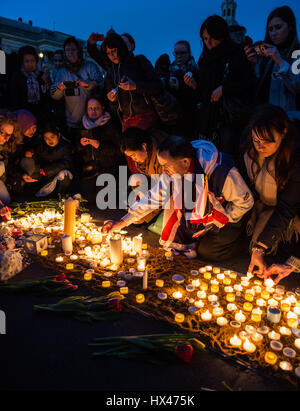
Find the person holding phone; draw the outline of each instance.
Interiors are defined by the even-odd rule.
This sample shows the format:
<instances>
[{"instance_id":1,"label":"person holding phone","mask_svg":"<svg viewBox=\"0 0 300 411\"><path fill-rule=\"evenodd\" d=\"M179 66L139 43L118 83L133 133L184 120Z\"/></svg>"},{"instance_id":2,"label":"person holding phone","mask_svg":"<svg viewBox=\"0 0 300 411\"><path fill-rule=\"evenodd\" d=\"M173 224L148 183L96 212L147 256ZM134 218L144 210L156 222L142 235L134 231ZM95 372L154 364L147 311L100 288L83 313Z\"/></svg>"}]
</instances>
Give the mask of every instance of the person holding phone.
<instances>
[{"instance_id":1,"label":"person holding phone","mask_svg":"<svg viewBox=\"0 0 300 411\"><path fill-rule=\"evenodd\" d=\"M296 18L291 8L287 6L283 6L272 11L268 17L265 38L260 47L246 45L244 49L247 57L255 66L257 78L256 103L268 103L280 106L287 111L293 111L300 110L300 76L292 71L293 57L293 52L300 49L299 39L298 41Z\"/></svg>"}]
</instances>

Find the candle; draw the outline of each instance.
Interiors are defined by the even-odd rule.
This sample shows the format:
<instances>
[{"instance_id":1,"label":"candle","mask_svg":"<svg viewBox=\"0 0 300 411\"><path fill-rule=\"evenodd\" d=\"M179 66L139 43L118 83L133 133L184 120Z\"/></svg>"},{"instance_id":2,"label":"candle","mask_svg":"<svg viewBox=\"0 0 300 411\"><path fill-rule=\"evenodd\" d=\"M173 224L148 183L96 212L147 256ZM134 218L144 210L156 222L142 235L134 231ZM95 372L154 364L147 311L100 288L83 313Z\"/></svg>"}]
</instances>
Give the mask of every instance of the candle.
<instances>
[{"instance_id":1,"label":"candle","mask_svg":"<svg viewBox=\"0 0 300 411\"><path fill-rule=\"evenodd\" d=\"M268 333L268 337L273 340L277 340L276 341L280 339L280 334L275 332L276 331L272 331Z\"/></svg>"},{"instance_id":2,"label":"candle","mask_svg":"<svg viewBox=\"0 0 300 411\"><path fill-rule=\"evenodd\" d=\"M61 263L59 262L63 262L63 257L61 256L57 257L56 257L55 261Z\"/></svg>"},{"instance_id":3,"label":"candle","mask_svg":"<svg viewBox=\"0 0 300 411\"><path fill-rule=\"evenodd\" d=\"M234 336L230 338L230 344L234 347L240 347L242 343L241 339L235 334Z\"/></svg>"},{"instance_id":4,"label":"candle","mask_svg":"<svg viewBox=\"0 0 300 411\"><path fill-rule=\"evenodd\" d=\"M273 295L273 299L274 299L279 302L280 301L284 298L283 297L281 294L274 293Z\"/></svg>"},{"instance_id":5,"label":"candle","mask_svg":"<svg viewBox=\"0 0 300 411\"><path fill-rule=\"evenodd\" d=\"M201 290L197 292L197 297L200 299L205 299L207 295L205 291Z\"/></svg>"},{"instance_id":6,"label":"candle","mask_svg":"<svg viewBox=\"0 0 300 411\"><path fill-rule=\"evenodd\" d=\"M172 279L175 283L180 284L184 282L184 277L178 274L174 274L176 275L173 275Z\"/></svg>"},{"instance_id":7,"label":"candle","mask_svg":"<svg viewBox=\"0 0 300 411\"><path fill-rule=\"evenodd\" d=\"M243 314L241 310L239 312L235 314L235 320L239 322L244 322L246 320L246 316Z\"/></svg>"},{"instance_id":8,"label":"candle","mask_svg":"<svg viewBox=\"0 0 300 411\"><path fill-rule=\"evenodd\" d=\"M272 365L276 364L277 360L277 358L278 358L276 354L272 352L266 352L265 357L264 356L265 362L266 362L271 365Z\"/></svg>"},{"instance_id":9,"label":"candle","mask_svg":"<svg viewBox=\"0 0 300 411\"><path fill-rule=\"evenodd\" d=\"M292 358L291 359L296 357L296 351L293 349L289 347L285 347L283 350L283 354L288 358Z\"/></svg>"},{"instance_id":10,"label":"candle","mask_svg":"<svg viewBox=\"0 0 300 411\"><path fill-rule=\"evenodd\" d=\"M256 347L255 344L254 344L250 341L249 340L247 337L245 341L243 344L243 348L246 352L251 353L255 352L256 351Z\"/></svg>"},{"instance_id":11,"label":"candle","mask_svg":"<svg viewBox=\"0 0 300 411\"><path fill-rule=\"evenodd\" d=\"M44 257L48 255L48 251L46 250L42 250L41 252L41 256L43 256Z\"/></svg>"},{"instance_id":12,"label":"candle","mask_svg":"<svg viewBox=\"0 0 300 411\"><path fill-rule=\"evenodd\" d=\"M138 254L140 254L142 253L142 249L143 239L141 233L140 235L133 237L133 247L134 251Z\"/></svg>"},{"instance_id":13,"label":"candle","mask_svg":"<svg viewBox=\"0 0 300 411\"><path fill-rule=\"evenodd\" d=\"M291 363L290 363L286 361L282 361L279 363L279 367L284 371L292 371L293 367L292 367Z\"/></svg>"},{"instance_id":14,"label":"candle","mask_svg":"<svg viewBox=\"0 0 300 411\"><path fill-rule=\"evenodd\" d=\"M215 307L213 310L213 315L217 317L222 316L224 312L223 308L219 307Z\"/></svg>"},{"instance_id":15,"label":"candle","mask_svg":"<svg viewBox=\"0 0 300 411\"><path fill-rule=\"evenodd\" d=\"M217 319L217 323L219 326L223 326L227 325L228 322L226 318L224 317L218 317Z\"/></svg>"},{"instance_id":16,"label":"candle","mask_svg":"<svg viewBox=\"0 0 300 411\"><path fill-rule=\"evenodd\" d=\"M234 320L230 322L230 326L234 328L240 328L241 327L241 323L237 321L234 321Z\"/></svg>"},{"instance_id":17,"label":"candle","mask_svg":"<svg viewBox=\"0 0 300 411\"><path fill-rule=\"evenodd\" d=\"M185 315L181 313L176 313L175 316L175 321L179 323L183 323L185 319Z\"/></svg>"},{"instance_id":18,"label":"candle","mask_svg":"<svg viewBox=\"0 0 300 411\"><path fill-rule=\"evenodd\" d=\"M80 218L80 222L83 223L89 223L90 221L91 215L87 213L82 213Z\"/></svg>"},{"instance_id":19,"label":"candle","mask_svg":"<svg viewBox=\"0 0 300 411\"><path fill-rule=\"evenodd\" d=\"M233 288L234 288L235 291L241 292L243 290L243 286L242 288L241 284L235 284Z\"/></svg>"},{"instance_id":20,"label":"candle","mask_svg":"<svg viewBox=\"0 0 300 411\"><path fill-rule=\"evenodd\" d=\"M192 280L192 285L195 287L199 287L200 286L200 282L199 279L195 279L197 280Z\"/></svg>"},{"instance_id":21,"label":"candle","mask_svg":"<svg viewBox=\"0 0 300 411\"><path fill-rule=\"evenodd\" d=\"M145 301L145 297L144 294L137 294L136 297L136 302L139 303L143 303Z\"/></svg>"},{"instance_id":22,"label":"candle","mask_svg":"<svg viewBox=\"0 0 300 411\"><path fill-rule=\"evenodd\" d=\"M164 300L167 299L167 294L165 293L160 293L159 292L158 297L160 300Z\"/></svg>"},{"instance_id":23,"label":"candle","mask_svg":"<svg viewBox=\"0 0 300 411\"><path fill-rule=\"evenodd\" d=\"M219 267L213 267L212 272L215 274L219 274L221 271Z\"/></svg>"},{"instance_id":24,"label":"candle","mask_svg":"<svg viewBox=\"0 0 300 411\"><path fill-rule=\"evenodd\" d=\"M261 295L261 296L263 299L268 300L270 298L270 294L265 290L262 290Z\"/></svg>"},{"instance_id":25,"label":"candle","mask_svg":"<svg viewBox=\"0 0 300 411\"><path fill-rule=\"evenodd\" d=\"M245 302L243 305L243 310L248 312L252 311L253 307L253 305L249 302Z\"/></svg>"},{"instance_id":26,"label":"candle","mask_svg":"<svg viewBox=\"0 0 300 411\"><path fill-rule=\"evenodd\" d=\"M182 293L179 291L175 291L177 292L173 292L173 298L178 299L182 298Z\"/></svg>"},{"instance_id":27,"label":"candle","mask_svg":"<svg viewBox=\"0 0 300 411\"><path fill-rule=\"evenodd\" d=\"M66 252L72 254L73 248L72 241L72 237L69 235L65 235L61 237L62 244L62 248L65 254Z\"/></svg>"},{"instance_id":28,"label":"candle","mask_svg":"<svg viewBox=\"0 0 300 411\"><path fill-rule=\"evenodd\" d=\"M215 302L219 299L218 298L215 294L212 294L208 296L208 301L211 302Z\"/></svg>"},{"instance_id":29,"label":"candle","mask_svg":"<svg viewBox=\"0 0 300 411\"><path fill-rule=\"evenodd\" d=\"M277 285L275 289L276 293L281 294L279 295L284 295L285 291L285 286L281 285Z\"/></svg>"},{"instance_id":30,"label":"candle","mask_svg":"<svg viewBox=\"0 0 300 411\"><path fill-rule=\"evenodd\" d=\"M206 271L212 271L213 267L209 265L208 265L204 268L206 268Z\"/></svg>"},{"instance_id":31,"label":"candle","mask_svg":"<svg viewBox=\"0 0 300 411\"><path fill-rule=\"evenodd\" d=\"M243 341L245 341L247 337L248 339L249 335L246 331L243 330L239 332L239 338Z\"/></svg>"},{"instance_id":32,"label":"candle","mask_svg":"<svg viewBox=\"0 0 300 411\"><path fill-rule=\"evenodd\" d=\"M204 302L202 300L198 300L194 302L194 305L198 308L203 308L204 306Z\"/></svg>"},{"instance_id":33,"label":"candle","mask_svg":"<svg viewBox=\"0 0 300 411\"><path fill-rule=\"evenodd\" d=\"M143 276L142 286L143 290L147 290L148 286L148 272L149 271L145 270Z\"/></svg>"},{"instance_id":34,"label":"candle","mask_svg":"<svg viewBox=\"0 0 300 411\"><path fill-rule=\"evenodd\" d=\"M261 344L263 340L263 335L257 332L256 332L252 334L251 333L250 337L254 343L255 342L257 344Z\"/></svg>"},{"instance_id":35,"label":"candle","mask_svg":"<svg viewBox=\"0 0 300 411\"><path fill-rule=\"evenodd\" d=\"M64 200L64 235L68 235L71 236L73 242L75 239L75 222L76 214L77 200L73 200L70 196L67 200Z\"/></svg>"},{"instance_id":36,"label":"candle","mask_svg":"<svg viewBox=\"0 0 300 411\"><path fill-rule=\"evenodd\" d=\"M135 258L128 258L127 261L128 264L130 265L135 263Z\"/></svg>"},{"instance_id":37,"label":"candle","mask_svg":"<svg viewBox=\"0 0 300 411\"><path fill-rule=\"evenodd\" d=\"M251 290L246 290L245 295L245 299L250 302L252 302L254 299L254 292Z\"/></svg>"},{"instance_id":38,"label":"candle","mask_svg":"<svg viewBox=\"0 0 300 411\"><path fill-rule=\"evenodd\" d=\"M74 261L78 259L78 256L74 254L70 256L70 260Z\"/></svg>"},{"instance_id":39,"label":"candle","mask_svg":"<svg viewBox=\"0 0 300 411\"><path fill-rule=\"evenodd\" d=\"M231 283L231 279L229 277L225 277L223 281L223 284L226 285L230 285Z\"/></svg>"},{"instance_id":40,"label":"candle","mask_svg":"<svg viewBox=\"0 0 300 411\"><path fill-rule=\"evenodd\" d=\"M256 300L256 302L257 306L261 307L266 306L266 301L264 299L260 298Z\"/></svg>"},{"instance_id":41,"label":"candle","mask_svg":"<svg viewBox=\"0 0 300 411\"><path fill-rule=\"evenodd\" d=\"M122 241L122 239L120 235L118 235L110 239L110 258L112 263L117 265L122 264L123 260Z\"/></svg>"},{"instance_id":42,"label":"candle","mask_svg":"<svg viewBox=\"0 0 300 411\"><path fill-rule=\"evenodd\" d=\"M141 271L144 271L146 268L147 261L146 257L142 256L141 256L137 258L137 269Z\"/></svg>"},{"instance_id":43,"label":"candle","mask_svg":"<svg viewBox=\"0 0 300 411\"><path fill-rule=\"evenodd\" d=\"M159 287L163 287L164 285L164 281L160 279L157 279L156 282L156 286Z\"/></svg>"},{"instance_id":44,"label":"candle","mask_svg":"<svg viewBox=\"0 0 300 411\"><path fill-rule=\"evenodd\" d=\"M286 336L290 336L292 332L291 329L283 326L279 328L279 330L280 334Z\"/></svg>"},{"instance_id":45,"label":"candle","mask_svg":"<svg viewBox=\"0 0 300 411\"><path fill-rule=\"evenodd\" d=\"M223 281L225 277L226 276L222 273L221 273L217 275L217 279L221 281Z\"/></svg>"},{"instance_id":46,"label":"candle","mask_svg":"<svg viewBox=\"0 0 300 411\"><path fill-rule=\"evenodd\" d=\"M246 325L245 329L248 333L250 335L254 334L255 332L256 334L256 328L251 325Z\"/></svg>"},{"instance_id":47,"label":"candle","mask_svg":"<svg viewBox=\"0 0 300 411\"><path fill-rule=\"evenodd\" d=\"M300 350L300 338L296 338L294 342L295 347L299 350Z\"/></svg>"},{"instance_id":48,"label":"candle","mask_svg":"<svg viewBox=\"0 0 300 411\"><path fill-rule=\"evenodd\" d=\"M271 307L278 307L279 303L278 301L273 298L272 298L268 300L268 305Z\"/></svg>"},{"instance_id":49,"label":"candle","mask_svg":"<svg viewBox=\"0 0 300 411\"><path fill-rule=\"evenodd\" d=\"M281 351L283 347L283 344L279 341L272 340L270 343L270 347L275 351Z\"/></svg>"},{"instance_id":50,"label":"candle","mask_svg":"<svg viewBox=\"0 0 300 411\"><path fill-rule=\"evenodd\" d=\"M235 304L231 303L227 305L228 312L229 311L234 311L238 308L237 307Z\"/></svg>"},{"instance_id":51,"label":"candle","mask_svg":"<svg viewBox=\"0 0 300 411\"><path fill-rule=\"evenodd\" d=\"M199 270L200 275L202 272L202 274L206 272L206 268L205 267L201 267Z\"/></svg>"},{"instance_id":52,"label":"candle","mask_svg":"<svg viewBox=\"0 0 300 411\"><path fill-rule=\"evenodd\" d=\"M235 300L235 294L231 293L228 293L226 296L226 300L229 302L234 302Z\"/></svg>"},{"instance_id":53,"label":"candle","mask_svg":"<svg viewBox=\"0 0 300 411\"><path fill-rule=\"evenodd\" d=\"M212 317L212 315L209 311L208 309L207 311L201 314L201 319L204 321L210 321Z\"/></svg>"},{"instance_id":54,"label":"candle","mask_svg":"<svg viewBox=\"0 0 300 411\"><path fill-rule=\"evenodd\" d=\"M219 291L219 286L215 284L211 285L211 292L214 293L218 293Z\"/></svg>"},{"instance_id":55,"label":"candle","mask_svg":"<svg viewBox=\"0 0 300 411\"><path fill-rule=\"evenodd\" d=\"M91 240L92 244L100 244L102 241L102 236L100 232L94 232L91 236Z\"/></svg>"},{"instance_id":56,"label":"candle","mask_svg":"<svg viewBox=\"0 0 300 411\"><path fill-rule=\"evenodd\" d=\"M119 290L121 294L128 294L128 287L121 287Z\"/></svg>"},{"instance_id":57,"label":"candle","mask_svg":"<svg viewBox=\"0 0 300 411\"><path fill-rule=\"evenodd\" d=\"M108 280L104 280L106 281L102 281L102 287L105 288L109 288L111 286L111 282Z\"/></svg>"},{"instance_id":58,"label":"candle","mask_svg":"<svg viewBox=\"0 0 300 411\"><path fill-rule=\"evenodd\" d=\"M234 290L231 286L228 286L224 287L224 292L227 293L233 293L234 291Z\"/></svg>"},{"instance_id":59,"label":"candle","mask_svg":"<svg viewBox=\"0 0 300 411\"><path fill-rule=\"evenodd\" d=\"M285 312L289 312L290 310L290 305L286 300L282 300L281 303L281 310Z\"/></svg>"},{"instance_id":60,"label":"candle","mask_svg":"<svg viewBox=\"0 0 300 411\"><path fill-rule=\"evenodd\" d=\"M208 280L211 279L211 273L209 272L205 272L203 275L204 278Z\"/></svg>"},{"instance_id":61,"label":"candle","mask_svg":"<svg viewBox=\"0 0 300 411\"><path fill-rule=\"evenodd\" d=\"M234 272L230 272L229 275L230 278L234 280L236 279L237 275L238 274Z\"/></svg>"},{"instance_id":62,"label":"candle","mask_svg":"<svg viewBox=\"0 0 300 411\"><path fill-rule=\"evenodd\" d=\"M205 282L201 282L200 286L200 290L205 291L209 290L208 289L208 284Z\"/></svg>"},{"instance_id":63,"label":"candle","mask_svg":"<svg viewBox=\"0 0 300 411\"><path fill-rule=\"evenodd\" d=\"M298 318L297 314L293 313L295 312L289 311L287 314L287 325L292 328L295 327L297 327L298 323Z\"/></svg>"},{"instance_id":64,"label":"candle","mask_svg":"<svg viewBox=\"0 0 300 411\"><path fill-rule=\"evenodd\" d=\"M84 275L84 280L89 281L92 279L92 274L90 273L85 272Z\"/></svg>"},{"instance_id":65,"label":"candle","mask_svg":"<svg viewBox=\"0 0 300 411\"><path fill-rule=\"evenodd\" d=\"M269 327L265 326L262 326L258 328L257 331L258 332L264 335L265 333L266 335L269 331Z\"/></svg>"},{"instance_id":66,"label":"candle","mask_svg":"<svg viewBox=\"0 0 300 411\"><path fill-rule=\"evenodd\" d=\"M281 312L278 308L274 307L268 307L267 310L267 320L275 324L280 322L281 316Z\"/></svg>"},{"instance_id":67,"label":"candle","mask_svg":"<svg viewBox=\"0 0 300 411\"><path fill-rule=\"evenodd\" d=\"M260 308L256 308L252 310L251 316L251 320L255 322L259 322L261 321L262 311L261 312Z\"/></svg>"},{"instance_id":68,"label":"candle","mask_svg":"<svg viewBox=\"0 0 300 411\"><path fill-rule=\"evenodd\" d=\"M66 269L68 270L72 270L74 267L75 266L71 263L67 263L69 264L66 264Z\"/></svg>"},{"instance_id":69,"label":"candle","mask_svg":"<svg viewBox=\"0 0 300 411\"><path fill-rule=\"evenodd\" d=\"M269 278L270 279L266 279L264 282L265 287L272 288L273 288L275 284L273 280Z\"/></svg>"},{"instance_id":70,"label":"candle","mask_svg":"<svg viewBox=\"0 0 300 411\"><path fill-rule=\"evenodd\" d=\"M199 274L197 270L191 270L190 273L192 276L197 276Z\"/></svg>"}]
</instances>

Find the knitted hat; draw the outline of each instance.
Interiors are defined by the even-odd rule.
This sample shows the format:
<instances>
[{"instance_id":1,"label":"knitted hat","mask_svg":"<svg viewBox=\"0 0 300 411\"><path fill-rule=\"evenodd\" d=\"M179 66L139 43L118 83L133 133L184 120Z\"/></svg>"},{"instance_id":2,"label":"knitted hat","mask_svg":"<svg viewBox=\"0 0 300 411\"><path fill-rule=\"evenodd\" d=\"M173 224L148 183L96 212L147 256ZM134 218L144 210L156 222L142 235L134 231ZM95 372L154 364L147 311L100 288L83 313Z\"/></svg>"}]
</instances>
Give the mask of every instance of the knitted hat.
<instances>
[{"instance_id":1,"label":"knitted hat","mask_svg":"<svg viewBox=\"0 0 300 411\"><path fill-rule=\"evenodd\" d=\"M16 114L17 121L21 127L23 135L30 127L32 127L33 125L37 125L37 120L36 118L30 111L26 110L19 110L14 112L15 116Z\"/></svg>"}]
</instances>

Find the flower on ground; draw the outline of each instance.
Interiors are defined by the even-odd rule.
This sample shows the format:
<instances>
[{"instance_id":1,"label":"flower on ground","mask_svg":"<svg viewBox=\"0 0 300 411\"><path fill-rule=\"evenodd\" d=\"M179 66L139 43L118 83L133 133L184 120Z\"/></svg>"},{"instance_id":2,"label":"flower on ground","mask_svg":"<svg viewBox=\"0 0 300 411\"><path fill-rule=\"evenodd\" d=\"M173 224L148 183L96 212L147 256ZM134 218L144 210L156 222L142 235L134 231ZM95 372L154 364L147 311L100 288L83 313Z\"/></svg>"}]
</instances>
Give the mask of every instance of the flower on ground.
<instances>
[{"instance_id":1,"label":"flower on ground","mask_svg":"<svg viewBox=\"0 0 300 411\"><path fill-rule=\"evenodd\" d=\"M189 363L192 357L193 353L194 350L192 345L188 344L182 344L176 346L176 352L179 358L188 363Z\"/></svg>"}]
</instances>

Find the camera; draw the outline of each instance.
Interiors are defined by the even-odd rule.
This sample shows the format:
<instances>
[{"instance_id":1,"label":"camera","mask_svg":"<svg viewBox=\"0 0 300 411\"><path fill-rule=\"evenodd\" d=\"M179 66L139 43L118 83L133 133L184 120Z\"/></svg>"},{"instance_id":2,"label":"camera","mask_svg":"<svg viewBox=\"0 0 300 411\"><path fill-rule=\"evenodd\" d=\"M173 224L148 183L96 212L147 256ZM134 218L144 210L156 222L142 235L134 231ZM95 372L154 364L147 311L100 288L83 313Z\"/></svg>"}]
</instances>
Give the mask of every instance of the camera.
<instances>
[{"instance_id":1,"label":"camera","mask_svg":"<svg viewBox=\"0 0 300 411\"><path fill-rule=\"evenodd\" d=\"M257 55L263 56L266 49L270 47L268 46L263 41L259 41L255 43L254 42L253 48Z\"/></svg>"},{"instance_id":2,"label":"camera","mask_svg":"<svg viewBox=\"0 0 300 411\"><path fill-rule=\"evenodd\" d=\"M63 83L66 88L77 88L79 87L77 82L75 81L64 81Z\"/></svg>"}]
</instances>

